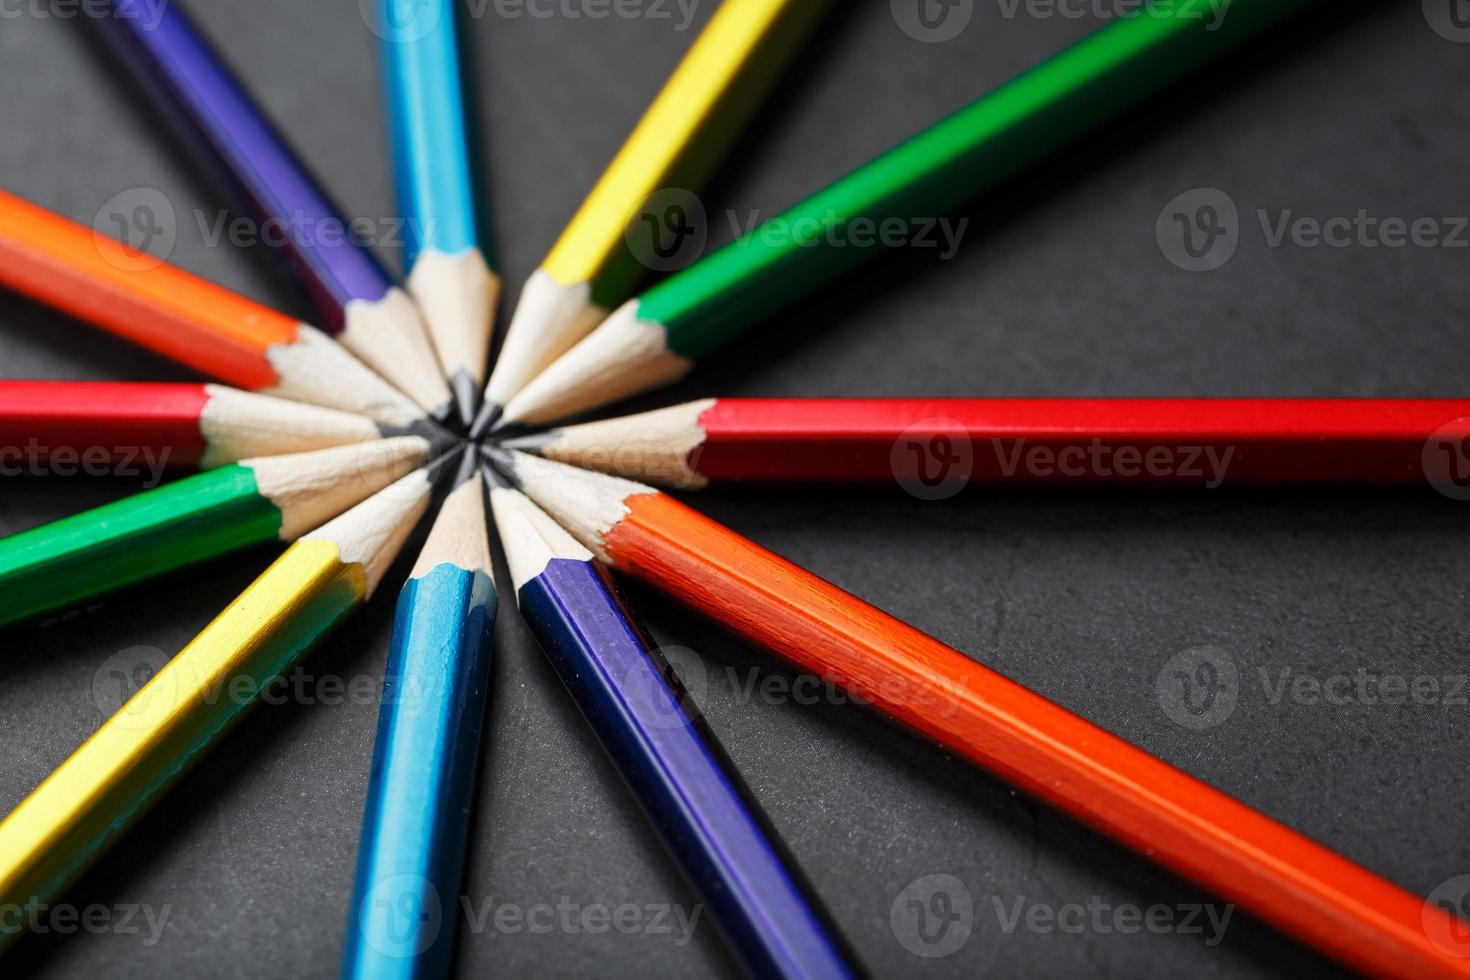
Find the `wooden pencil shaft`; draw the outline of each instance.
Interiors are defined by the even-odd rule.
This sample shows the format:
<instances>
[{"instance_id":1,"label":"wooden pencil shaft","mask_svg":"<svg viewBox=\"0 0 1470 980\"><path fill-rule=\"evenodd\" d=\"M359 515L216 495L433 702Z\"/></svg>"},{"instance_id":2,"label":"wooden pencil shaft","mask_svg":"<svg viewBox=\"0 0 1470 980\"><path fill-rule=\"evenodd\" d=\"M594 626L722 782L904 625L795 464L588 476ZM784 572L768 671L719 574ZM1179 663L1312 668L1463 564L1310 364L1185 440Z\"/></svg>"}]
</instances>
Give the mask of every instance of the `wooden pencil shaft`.
<instances>
[{"instance_id":1,"label":"wooden pencil shaft","mask_svg":"<svg viewBox=\"0 0 1470 980\"><path fill-rule=\"evenodd\" d=\"M731 950L753 976L848 977L851 973L823 924L788 873L740 794L681 705L682 692L671 687L594 564L588 561L553 559L540 576L520 587L521 613L643 809L725 934Z\"/></svg>"},{"instance_id":2,"label":"wooden pencil shaft","mask_svg":"<svg viewBox=\"0 0 1470 980\"><path fill-rule=\"evenodd\" d=\"M45 462L56 449L95 461L92 465L103 466L137 461L163 466L186 467L197 465L208 447L200 428L200 418L210 398L203 384L156 384L8 381L0 380L0 468L6 464L5 454L12 453L18 460L23 452Z\"/></svg>"},{"instance_id":3,"label":"wooden pencil shaft","mask_svg":"<svg viewBox=\"0 0 1470 980\"><path fill-rule=\"evenodd\" d=\"M280 253L317 308L320 324L334 334L346 327L345 307L354 299L380 300L392 281L370 252L345 233L348 223L280 134L256 105L177 2L161 6L154 20L125 15L131 0L107 0L113 15L88 19L138 83L139 88L213 183L263 229L270 219L291 221L286 227L307 229L283 236Z\"/></svg>"},{"instance_id":4,"label":"wooden pencil shaft","mask_svg":"<svg viewBox=\"0 0 1470 980\"><path fill-rule=\"evenodd\" d=\"M477 772L481 727L488 695L495 596L487 574L443 563L406 583L397 606L377 729L341 977L445 976L453 949L458 899Z\"/></svg>"},{"instance_id":5,"label":"wooden pencil shaft","mask_svg":"<svg viewBox=\"0 0 1470 980\"><path fill-rule=\"evenodd\" d=\"M644 494L627 499L628 514L606 534L606 550L614 566L660 589L742 637L869 702L877 709L1151 859L1243 907L1352 967L1371 974L1470 975L1470 961L1450 956L1426 937L1422 900L1078 717L660 494Z\"/></svg>"},{"instance_id":6,"label":"wooden pencil shaft","mask_svg":"<svg viewBox=\"0 0 1470 980\"><path fill-rule=\"evenodd\" d=\"M831 0L724 0L577 212L543 263L543 268L560 284L589 283L591 303L605 310L620 304L648 271L628 247L629 226L652 196L661 191L698 192L831 7Z\"/></svg>"},{"instance_id":7,"label":"wooden pencil shaft","mask_svg":"<svg viewBox=\"0 0 1470 980\"><path fill-rule=\"evenodd\" d=\"M915 479L940 456L936 444L972 465L974 481L1229 483L1423 483L1425 446L1435 434L1463 419L1457 431L1470 435L1470 399L1067 399L721 400L698 420L707 438L689 459L694 469L709 480L880 481Z\"/></svg>"},{"instance_id":8,"label":"wooden pencil shaft","mask_svg":"<svg viewBox=\"0 0 1470 980\"><path fill-rule=\"evenodd\" d=\"M0 540L0 625L62 609L120 588L254 545L280 539L281 510L259 492L253 470L237 464L170 484Z\"/></svg>"},{"instance_id":9,"label":"wooden pencil shaft","mask_svg":"<svg viewBox=\"0 0 1470 980\"><path fill-rule=\"evenodd\" d=\"M298 322L168 264L142 261L125 246L13 195L0 191L0 283L25 295L243 389L258 390L272 387L280 381L265 354L272 348L296 342Z\"/></svg>"},{"instance_id":10,"label":"wooden pencil shaft","mask_svg":"<svg viewBox=\"0 0 1470 980\"><path fill-rule=\"evenodd\" d=\"M0 624L40 615L231 552L270 541L293 540L368 497L425 460L431 448L423 439L405 437L368 444L248 461L187 478L0 540Z\"/></svg>"},{"instance_id":11,"label":"wooden pencil shaft","mask_svg":"<svg viewBox=\"0 0 1470 980\"><path fill-rule=\"evenodd\" d=\"M860 221L879 228L886 219L936 218L1083 134L1312 0L1235 0L1228 18L1216 25L1183 7L1118 21L974 103L646 293L639 302L639 318L665 326L671 351L695 361L769 314L876 253L879 243L859 248L843 230ZM781 229L805 229L801 235L779 234ZM824 242L840 240L844 247L827 247Z\"/></svg>"},{"instance_id":12,"label":"wooden pencil shaft","mask_svg":"<svg viewBox=\"0 0 1470 980\"><path fill-rule=\"evenodd\" d=\"M233 724L264 689L363 600L365 581L361 568L339 562L336 547L327 541L298 542L152 679L0 823L0 902L25 909L50 902ZM0 933L0 945L14 938L16 933Z\"/></svg>"}]
</instances>

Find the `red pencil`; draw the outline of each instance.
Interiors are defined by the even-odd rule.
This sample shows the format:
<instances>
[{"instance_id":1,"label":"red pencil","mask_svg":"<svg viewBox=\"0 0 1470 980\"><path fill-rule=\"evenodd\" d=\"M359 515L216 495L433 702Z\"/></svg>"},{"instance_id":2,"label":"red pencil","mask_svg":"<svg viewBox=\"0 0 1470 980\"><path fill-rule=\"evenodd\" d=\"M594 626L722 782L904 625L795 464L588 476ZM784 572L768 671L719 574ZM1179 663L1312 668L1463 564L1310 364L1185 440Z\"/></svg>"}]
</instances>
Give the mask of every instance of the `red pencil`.
<instances>
[{"instance_id":1,"label":"red pencil","mask_svg":"<svg viewBox=\"0 0 1470 980\"><path fill-rule=\"evenodd\" d=\"M218 385L0 380L0 475L66 473L70 471L127 475L130 469L211 468L249 458L293 454L380 439L387 433L363 416L245 392Z\"/></svg>"},{"instance_id":2,"label":"red pencil","mask_svg":"<svg viewBox=\"0 0 1470 980\"><path fill-rule=\"evenodd\" d=\"M1470 977L1470 961L1431 940L1429 930L1450 931L1445 912L1120 739L646 486L520 454L496 454L496 461L524 491L606 562L804 670L838 686L886 714L1173 871L1209 889L1359 971L1377 975Z\"/></svg>"},{"instance_id":3,"label":"red pencil","mask_svg":"<svg viewBox=\"0 0 1470 980\"><path fill-rule=\"evenodd\" d=\"M1426 479L1426 450L1431 468L1441 461L1430 439L1449 445L1470 436L1470 399L723 399L702 401L628 417L563 428L509 442L512 447L587 468L685 489L722 481L849 482L894 481L921 489L927 484L955 489L963 482L1116 482L1216 486L1226 483L1414 483Z\"/></svg>"}]
</instances>

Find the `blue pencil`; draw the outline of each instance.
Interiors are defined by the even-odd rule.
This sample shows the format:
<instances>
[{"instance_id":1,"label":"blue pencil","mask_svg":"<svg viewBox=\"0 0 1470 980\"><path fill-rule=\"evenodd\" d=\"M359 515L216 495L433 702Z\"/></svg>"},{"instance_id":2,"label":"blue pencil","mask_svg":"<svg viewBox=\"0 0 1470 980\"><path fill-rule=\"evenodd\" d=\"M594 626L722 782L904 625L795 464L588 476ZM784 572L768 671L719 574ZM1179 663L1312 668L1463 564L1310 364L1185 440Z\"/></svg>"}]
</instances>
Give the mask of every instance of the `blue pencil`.
<instances>
[{"instance_id":1,"label":"blue pencil","mask_svg":"<svg viewBox=\"0 0 1470 980\"><path fill-rule=\"evenodd\" d=\"M523 617L653 825L721 929L733 953L753 977L850 977L852 972L825 925L785 867L744 798L715 755L702 730L681 705L681 693L658 665L639 631L629 620L592 555L526 497L508 486L495 485L491 492L492 507Z\"/></svg>"},{"instance_id":2,"label":"blue pencil","mask_svg":"<svg viewBox=\"0 0 1470 980\"><path fill-rule=\"evenodd\" d=\"M158 5L150 17L139 17L134 0L107 0L107 16L88 17L161 116L213 182L229 197L232 205L254 221L260 242L281 250L290 269L317 308L322 327L436 418L452 412L452 396L415 302L391 278L296 155L176 1Z\"/></svg>"},{"instance_id":3,"label":"blue pencil","mask_svg":"<svg viewBox=\"0 0 1470 980\"><path fill-rule=\"evenodd\" d=\"M483 483L476 475L450 493L398 603L372 765L341 975L345 978L406 978L446 976L450 963L482 723L487 697L496 594L491 577Z\"/></svg>"},{"instance_id":4,"label":"blue pencil","mask_svg":"<svg viewBox=\"0 0 1470 980\"><path fill-rule=\"evenodd\" d=\"M485 380L494 315L501 282L491 267L479 235L469 139L470 135L459 54L454 0L378 0L378 24L399 210L405 221L407 288L418 301L465 423L472 421Z\"/></svg>"}]
</instances>

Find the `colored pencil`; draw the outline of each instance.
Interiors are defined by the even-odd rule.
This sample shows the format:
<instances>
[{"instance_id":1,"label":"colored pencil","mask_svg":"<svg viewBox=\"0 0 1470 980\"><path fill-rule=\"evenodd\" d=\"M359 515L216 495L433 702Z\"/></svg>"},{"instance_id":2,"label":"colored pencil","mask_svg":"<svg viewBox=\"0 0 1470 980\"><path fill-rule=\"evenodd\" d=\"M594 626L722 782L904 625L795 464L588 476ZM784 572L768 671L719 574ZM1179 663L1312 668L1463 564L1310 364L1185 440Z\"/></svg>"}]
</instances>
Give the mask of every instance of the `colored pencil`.
<instances>
[{"instance_id":1,"label":"colored pencil","mask_svg":"<svg viewBox=\"0 0 1470 980\"><path fill-rule=\"evenodd\" d=\"M184 479L0 540L0 626L68 607L126 585L134 584L237 550L272 541L291 542L379 490L426 460L432 450L429 441L411 436L302 454L247 460Z\"/></svg>"},{"instance_id":2,"label":"colored pencil","mask_svg":"<svg viewBox=\"0 0 1470 980\"><path fill-rule=\"evenodd\" d=\"M843 689L899 722L1088 825L1361 972L1381 975L1470 976L1470 960L1452 956L1428 938L1425 915L1448 927L1421 899L1082 719L967 657L646 486L524 455L495 458L523 490L605 562L795 666Z\"/></svg>"},{"instance_id":3,"label":"colored pencil","mask_svg":"<svg viewBox=\"0 0 1470 980\"><path fill-rule=\"evenodd\" d=\"M916 235L967 199L999 183L1281 18L1312 0L1235 0L1223 22L1201 16L1193 4L1165 4L1142 16L1122 18L963 109L627 303L510 400L501 423L548 424L683 377L698 360L757 324L762 318L875 255L896 237L881 230L895 222Z\"/></svg>"},{"instance_id":4,"label":"colored pencil","mask_svg":"<svg viewBox=\"0 0 1470 980\"><path fill-rule=\"evenodd\" d=\"M481 727L488 695L492 635L496 610L482 480L471 468L472 476L449 495L398 602L372 763L341 977L407 978L448 976L477 768ZM442 912L425 920L416 913L436 908Z\"/></svg>"},{"instance_id":5,"label":"colored pencil","mask_svg":"<svg viewBox=\"0 0 1470 980\"><path fill-rule=\"evenodd\" d=\"M155 473L165 468L214 468L248 458L292 454L380 440L383 428L362 416L210 384L140 383L0 380L0 476L13 474L23 465L38 465L43 471L53 457L123 475L142 466Z\"/></svg>"},{"instance_id":6,"label":"colored pencil","mask_svg":"<svg viewBox=\"0 0 1470 980\"><path fill-rule=\"evenodd\" d=\"M422 410L319 330L173 266L150 257L43 208L0 190L0 284L24 295L240 389L350 411L405 430L424 419Z\"/></svg>"},{"instance_id":7,"label":"colored pencil","mask_svg":"<svg viewBox=\"0 0 1470 980\"><path fill-rule=\"evenodd\" d=\"M164 123L177 132L181 143L241 214L258 223L261 241L279 249L316 309L322 325L335 338L437 419L448 417L452 397L415 302L393 280L329 197L177 2L160 4L152 19L127 15L133 0L105 0L111 15L88 18L134 79Z\"/></svg>"},{"instance_id":8,"label":"colored pencil","mask_svg":"<svg viewBox=\"0 0 1470 980\"><path fill-rule=\"evenodd\" d=\"M702 488L712 482L898 482L905 485L946 477L953 467L960 482L1112 482L1215 486L1225 483L1423 483L1425 447L1436 434L1470 436L1470 399L1000 399L713 399L506 440L506 446L586 468L682 489Z\"/></svg>"},{"instance_id":9,"label":"colored pencil","mask_svg":"<svg viewBox=\"0 0 1470 980\"><path fill-rule=\"evenodd\" d=\"M473 179L466 100L462 86L455 3L450 0L378 0L378 23L399 209L405 221L407 289L417 301L466 426L473 421L486 374L494 315L502 284L481 241Z\"/></svg>"},{"instance_id":10,"label":"colored pencil","mask_svg":"<svg viewBox=\"0 0 1470 980\"><path fill-rule=\"evenodd\" d=\"M684 709L688 697L631 621L591 554L518 491L498 485L491 492L492 505L522 614L582 713L703 902L708 904L730 947L752 977L846 977L852 974L825 926L785 867L746 800L725 770L702 725Z\"/></svg>"},{"instance_id":11,"label":"colored pencil","mask_svg":"<svg viewBox=\"0 0 1470 980\"><path fill-rule=\"evenodd\" d=\"M0 931L0 946L16 939L34 907L48 904L207 751L261 694L372 593L429 503L431 487L427 472L420 469L297 542L0 822L0 903L23 910Z\"/></svg>"},{"instance_id":12,"label":"colored pencil","mask_svg":"<svg viewBox=\"0 0 1470 980\"><path fill-rule=\"evenodd\" d=\"M476 433L483 433L509 399L629 297L646 270L628 246L629 229L652 196L660 192L694 192L700 189L831 6L829 0L724 0L522 292L492 374Z\"/></svg>"}]
</instances>

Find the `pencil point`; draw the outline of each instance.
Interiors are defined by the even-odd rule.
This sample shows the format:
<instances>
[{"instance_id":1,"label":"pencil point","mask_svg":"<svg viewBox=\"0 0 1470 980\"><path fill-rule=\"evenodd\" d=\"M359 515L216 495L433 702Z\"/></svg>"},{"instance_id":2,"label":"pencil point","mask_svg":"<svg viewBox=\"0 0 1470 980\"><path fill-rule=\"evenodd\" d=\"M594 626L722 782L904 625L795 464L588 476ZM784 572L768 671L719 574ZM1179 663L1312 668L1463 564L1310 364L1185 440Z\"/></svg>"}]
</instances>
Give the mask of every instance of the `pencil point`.
<instances>
[{"instance_id":1,"label":"pencil point","mask_svg":"<svg viewBox=\"0 0 1470 980\"><path fill-rule=\"evenodd\" d=\"M465 370L459 370L450 380L459 420L467 429L475 423L481 388Z\"/></svg>"},{"instance_id":2,"label":"pencil point","mask_svg":"<svg viewBox=\"0 0 1470 980\"><path fill-rule=\"evenodd\" d=\"M521 452L537 456L542 456L544 449L558 440L559 436L555 431L544 431L514 437L497 441L497 445L504 450Z\"/></svg>"},{"instance_id":3,"label":"pencil point","mask_svg":"<svg viewBox=\"0 0 1470 980\"><path fill-rule=\"evenodd\" d=\"M492 429L500 419L503 413L503 405L487 400L481 407L478 415L471 426L469 434L471 439L478 440L484 438Z\"/></svg>"}]
</instances>

